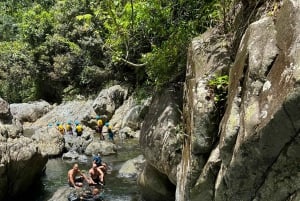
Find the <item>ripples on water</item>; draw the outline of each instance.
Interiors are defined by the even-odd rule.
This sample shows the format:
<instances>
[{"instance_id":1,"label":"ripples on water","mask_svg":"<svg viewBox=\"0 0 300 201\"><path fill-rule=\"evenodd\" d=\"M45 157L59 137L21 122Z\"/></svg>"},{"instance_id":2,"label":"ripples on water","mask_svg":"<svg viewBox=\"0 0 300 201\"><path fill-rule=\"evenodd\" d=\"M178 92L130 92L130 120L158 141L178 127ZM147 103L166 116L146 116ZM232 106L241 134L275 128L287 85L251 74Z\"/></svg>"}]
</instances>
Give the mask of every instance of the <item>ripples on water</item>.
<instances>
[{"instance_id":1,"label":"ripples on water","mask_svg":"<svg viewBox=\"0 0 300 201\"><path fill-rule=\"evenodd\" d=\"M136 179L124 178L118 177L118 172L123 163L130 159L134 158L141 154L137 144L136 140L134 141L130 141L121 145L122 148L120 148L117 155L111 156L103 156L103 161L107 162L112 168L111 174L106 174L106 184L104 188L104 194L107 201L140 201L140 195L138 187L136 183ZM45 175L43 175L39 184L37 184L37 188L33 189L35 193L35 198L30 198L25 201L46 201L50 199L57 190L59 188L63 186L67 185L67 171L72 168L73 164L76 162L78 163L80 168L83 172L87 173L92 163L92 157L89 157L88 163L83 163L76 161L64 161L60 158L50 159L49 160L46 167Z\"/></svg>"}]
</instances>

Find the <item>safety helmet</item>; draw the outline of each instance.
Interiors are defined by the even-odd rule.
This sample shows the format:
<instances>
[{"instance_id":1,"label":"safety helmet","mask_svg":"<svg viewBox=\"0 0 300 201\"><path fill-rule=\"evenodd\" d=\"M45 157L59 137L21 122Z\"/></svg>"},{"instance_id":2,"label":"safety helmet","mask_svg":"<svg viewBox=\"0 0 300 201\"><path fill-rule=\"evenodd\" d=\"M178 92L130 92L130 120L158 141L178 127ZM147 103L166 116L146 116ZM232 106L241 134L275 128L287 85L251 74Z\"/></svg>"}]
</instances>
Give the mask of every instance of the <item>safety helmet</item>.
<instances>
[{"instance_id":1,"label":"safety helmet","mask_svg":"<svg viewBox=\"0 0 300 201\"><path fill-rule=\"evenodd\" d=\"M100 118L99 114L98 116L97 114L96 119L99 120Z\"/></svg>"}]
</instances>

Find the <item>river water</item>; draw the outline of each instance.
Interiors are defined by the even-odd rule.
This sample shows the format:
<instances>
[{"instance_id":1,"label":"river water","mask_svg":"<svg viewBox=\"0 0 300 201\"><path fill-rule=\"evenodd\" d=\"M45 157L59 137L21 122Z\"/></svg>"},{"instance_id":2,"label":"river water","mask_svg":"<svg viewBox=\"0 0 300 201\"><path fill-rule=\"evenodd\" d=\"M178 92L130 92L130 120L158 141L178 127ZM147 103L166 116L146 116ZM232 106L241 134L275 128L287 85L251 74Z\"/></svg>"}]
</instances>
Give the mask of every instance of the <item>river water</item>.
<instances>
[{"instance_id":1,"label":"river water","mask_svg":"<svg viewBox=\"0 0 300 201\"><path fill-rule=\"evenodd\" d=\"M102 160L107 163L112 169L111 174L106 174L105 178L106 184L104 190L105 200L112 201L140 201L140 194L139 189L136 183L136 179L132 178L122 178L118 176L118 172L123 163L130 159L134 158L141 154L138 144L137 140L128 140L119 145L118 154L111 156L103 156ZM33 189L35 193L29 197L26 201L46 201L50 199L57 190L59 188L67 185L67 171L72 168L72 167L75 162L79 164L79 167L82 171L87 173L92 163L92 157L88 157L88 161L83 162L77 161L65 161L60 158L54 158L49 160L46 166L46 170L44 174L41 179L36 186L36 189Z\"/></svg>"}]
</instances>

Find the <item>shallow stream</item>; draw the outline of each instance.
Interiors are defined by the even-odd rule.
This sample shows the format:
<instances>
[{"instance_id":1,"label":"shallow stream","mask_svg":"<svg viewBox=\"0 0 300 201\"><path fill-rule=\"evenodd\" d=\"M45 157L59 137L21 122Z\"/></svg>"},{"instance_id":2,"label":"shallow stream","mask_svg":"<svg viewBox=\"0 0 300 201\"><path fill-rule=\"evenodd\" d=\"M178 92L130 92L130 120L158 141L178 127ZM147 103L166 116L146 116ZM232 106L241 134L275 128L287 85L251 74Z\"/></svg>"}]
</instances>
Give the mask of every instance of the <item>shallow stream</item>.
<instances>
[{"instance_id":1,"label":"shallow stream","mask_svg":"<svg viewBox=\"0 0 300 201\"><path fill-rule=\"evenodd\" d=\"M107 163L111 166L112 170L110 174L106 174L105 178L106 184L104 188L104 194L107 201L140 201L140 195L138 187L136 183L136 179L128 178L122 178L118 176L118 172L121 167L123 163L130 159L134 158L141 154L138 144L137 140L129 140L119 145L120 147L117 155L109 156L103 156L102 160ZM67 171L72 168L72 167L75 162L79 164L79 167L82 171L87 173L92 163L92 157L88 157L88 162L72 161L65 161L60 158L50 159L47 164L45 173L42 177L40 183L34 191L36 193L29 198L25 201L46 201L50 199L57 190L59 188L67 185Z\"/></svg>"}]
</instances>

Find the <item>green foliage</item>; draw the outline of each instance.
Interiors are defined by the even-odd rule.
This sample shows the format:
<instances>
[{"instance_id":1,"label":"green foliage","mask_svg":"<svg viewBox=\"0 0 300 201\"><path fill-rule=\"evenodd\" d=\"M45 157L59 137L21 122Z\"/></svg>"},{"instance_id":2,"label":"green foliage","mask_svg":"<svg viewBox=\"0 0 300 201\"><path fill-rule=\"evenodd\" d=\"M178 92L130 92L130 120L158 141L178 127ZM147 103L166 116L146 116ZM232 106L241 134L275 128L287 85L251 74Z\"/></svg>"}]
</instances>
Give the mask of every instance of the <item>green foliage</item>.
<instances>
[{"instance_id":1,"label":"green foliage","mask_svg":"<svg viewBox=\"0 0 300 201\"><path fill-rule=\"evenodd\" d=\"M0 2L0 33L1 46L0 73L2 77L0 94L12 102L40 98L50 101L60 101L72 86L72 93L97 93L103 87L115 82L114 79L128 82L138 88L145 85L159 87L185 71L187 49L190 39L217 23L224 18L224 7L228 7L230 1L212 0L197 1L191 0L176 0L172 1L162 0L137 0L133 1L125 0L89 0L38 0L34 1L28 0L13 0ZM18 79L17 83L13 83L13 79ZM27 75L21 78L21 74ZM10 87L13 91L9 92Z\"/></svg>"},{"instance_id":2,"label":"green foliage","mask_svg":"<svg viewBox=\"0 0 300 201\"><path fill-rule=\"evenodd\" d=\"M22 15L22 20L20 24L19 25L21 38L32 46L35 47L39 45L43 42L45 41L47 35L51 35L53 32L52 30L55 25L55 21L53 13L51 12L46 11L41 5L37 4L38 5L35 5Z\"/></svg>"},{"instance_id":3,"label":"green foliage","mask_svg":"<svg viewBox=\"0 0 300 201\"><path fill-rule=\"evenodd\" d=\"M144 100L150 96L151 96L152 91L151 87L150 87L146 84L143 85L136 88L133 95L135 100L139 103L140 103Z\"/></svg>"},{"instance_id":4,"label":"green foliage","mask_svg":"<svg viewBox=\"0 0 300 201\"><path fill-rule=\"evenodd\" d=\"M20 102L24 101L33 100L36 98L36 92L34 76L36 74L35 67L33 60L33 56L28 48L28 44L16 42L0 42L0 78L0 95L5 99L12 102Z\"/></svg>"},{"instance_id":5,"label":"green foliage","mask_svg":"<svg viewBox=\"0 0 300 201\"><path fill-rule=\"evenodd\" d=\"M227 98L227 91L229 80L229 79L228 75L225 75L221 76L215 77L208 82L208 86L212 89L214 96L214 100L216 104L222 103L226 102Z\"/></svg>"},{"instance_id":6,"label":"green foliage","mask_svg":"<svg viewBox=\"0 0 300 201\"><path fill-rule=\"evenodd\" d=\"M209 98L213 98L215 104L216 110L216 116L217 120L221 120L224 114L226 107L227 98L228 90L229 79L228 75L223 75L219 76L212 77L214 78L210 80L209 79L208 85L211 94Z\"/></svg>"}]
</instances>

